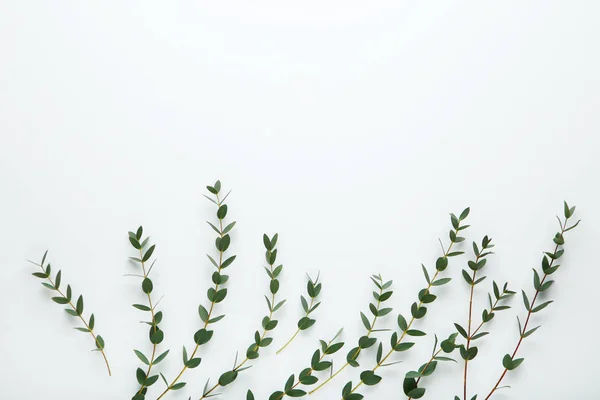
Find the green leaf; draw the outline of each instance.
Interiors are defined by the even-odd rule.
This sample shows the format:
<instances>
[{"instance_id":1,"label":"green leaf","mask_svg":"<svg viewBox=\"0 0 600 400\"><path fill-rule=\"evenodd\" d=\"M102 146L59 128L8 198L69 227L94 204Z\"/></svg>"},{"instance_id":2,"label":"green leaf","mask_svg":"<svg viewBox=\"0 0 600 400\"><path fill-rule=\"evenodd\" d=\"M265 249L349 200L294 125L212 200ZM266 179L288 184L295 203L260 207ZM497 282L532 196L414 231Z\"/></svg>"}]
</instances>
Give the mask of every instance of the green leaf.
<instances>
[{"instance_id":1,"label":"green leaf","mask_svg":"<svg viewBox=\"0 0 600 400\"><path fill-rule=\"evenodd\" d=\"M405 318L400 314L399 314L397 319L400 330L405 331L408 329L408 326Z\"/></svg>"},{"instance_id":2,"label":"green leaf","mask_svg":"<svg viewBox=\"0 0 600 400\"><path fill-rule=\"evenodd\" d=\"M198 309L199 315L202 321L205 322L208 320L208 312L204 306L200 305L199 305Z\"/></svg>"},{"instance_id":3,"label":"green leaf","mask_svg":"<svg viewBox=\"0 0 600 400\"><path fill-rule=\"evenodd\" d=\"M530 308L530 303L526 294L524 291L525 290L522 290L522 294L523 302L525 306L525 308L529 311L531 307Z\"/></svg>"},{"instance_id":4,"label":"green leaf","mask_svg":"<svg viewBox=\"0 0 600 400\"><path fill-rule=\"evenodd\" d=\"M154 344L159 344L163 341L164 337L164 332L159 329L152 327L151 329L150 327L149 338L151 343Z\"/></svg>"},{"instance_id":5,"label":"green leaf","mask_svg":"<svg viewBox=\"0 0 600 400\"><path fill-rule=\"evenodd\" d=\"M141 246L139 242L136 238L129 236L129 240L132 245L135 249L141 249Z\"/></svg>"},{"instance_id":6,"label":"green leaf","mask_svg":"<svg viewBox=\"0 0 600 400\"><path fill-rule=\"evenodd\" d=\"M148 306L139 304L133 304L132 306L140 310L144 311L148 311L152 310Z\"/></svg>"},{"instance_id":7,"label":"green leaf","mask_svg":"<svg viewBox=\"0 0 600 400\"><path fill-rule=\"evenodd\" d=\"M170 386L171 390L178 390L182 388L186 385L186 382L180 382Z\"/></svg>"},{"instance_id":8,"label":"green leaf","mask_svg":"<svg viewBox=\"0 0 600 400\"><path fill-rule=\"evenodd\" d=\"M134 350L134 352L136 355L144 364L148 365L150 364L148 359L147 358L142 352L138 350Z\"/></svg>"},{"instance_id":9,"label":"green leaf","mask_svg":"<svg viewBox=\"0 0 600 400\"><path fill-rule=\"evenodd\" d=\"M97 349L102 350L104 349L105 345L105 343L103 339L100 335L97 335L96 338L96 345Z\"/></svg>"},{"instance_id":10,"label":"green leaf","mask_svg":"<svg viewBox=\"0 0 600 400\"><path fill-rule=\"evenodd\" d=\"M228 258L221 264L221 268L226 268L232 264L236 258L236 256L234 255Z\"/></svg>"},{"instance_id":11,"label":"green leaf","mask_svg":"<svg viewBox=\"0 0 600 400\"><path fill-rule=\"evenodd\" d=\"M137 368L136 372L136 376L137 380L140 385L143 385L146 379L146 375L144 371L140 368Z\"/></svg>"},{"instance_id":12,"label":"green leaf","mask_svg":"<svg viewBox=\"0 0 600 400\"><path fill-rule=\"evenodd\" d=\"M466 207L461 213L459 218L461 221L467 218L470 212L470 207Z\"/></svg>"},{"instance_id":13,"label":"green leaf","mask_svg":"<svg viewBox=\"0 0 600 400\"><path fill-rule=\"evenodd\" d=\"M448 258L446 257L439 257L436 261L436 270L439 271L443 271L447 268L448 264Z\"/></svg>"},{"instance_id":14,"label":"green leaf","mask_svg":"<svg viewBox=\"0 0 600 400\"><path fill-rule=\"evenodd\" d=\"M69 302L70 301L63 297L52 297L52 300L57 303L60 304L68 304Z\"/></svg>"},{"instance_id":15,"label":"green leaf","mask_svg":"<svg viewBox=\"0 0 600 400\"><path fill-rule=\"evenodd\" d=\"M546 307L554 301L547 301L537 306L530 311L533 313L535 313L540 311Z\"/></svg>"},{"instance_id":16,"label":"green leaf","mask_svg":"<svg viewBox=\"0 0 600 400\"><path fill-rule=\"evenodd\" d=\"M371 325L369 320L368 319L364 314L365 313L360 312L361 319L363 324L367 330L369 330L371 329Z\"/></svg>"},{"instance_id":17,"label":"green leaf","mask_svg":"<svg viewBox=\"0 0 600 400\"><path fill-rule=\"evenodd\" d=\"M149 294L151 293L153 289L153 285L152 281L148 278L144 278L142 282L142 291L147 294Z\"/></svg>"},{"instance_id":18,"label":"green leaf","mask_svg":"<svg viewBox=\"0 0 600 400\"><path fill-rule=\"evenodd\" d=\"M429 284L431 283L429 274L428 274L427 270L423 264L421 264L424 275L427 283Z\"/></svg>"},{"instance_id":19,"label":"green leaf","mask_svg":"<svg viewBox=\"0 0 600 400\"><path fill-rule=\"evenodd\" d=\"M82 295L80 295L77 301L76 306L76 310L79 315L80 315L83 313L84 307L83 299Z\"/></svg>"},{"instance_id":20,"label":"green leaf","mask_svg":"<svg viewBox=\"0 0 600 400\"><path fill-rule=\"evenodd\" d=\"M155 245L152 245L145 253L142 259L143 262L145 262L149 260L153 253L155 248Z\"/></svg>"},{"instance_id":21,"label":"green leaf","mask_svg":"<svg viewBox=\"0 0 600 400\"><path fill-rule=\"evenodd\" d=\"M226 217L227 213L227 206L228 205L224 204L220 206L217 212L217 218L220 220L224 219Z\"/></svg>"},{"instance_id":22,"label":"green leaf","mask_svg":"<svg viewBox=\"0 0 600 400\"><path fill-rule=\"evenodd\" d=\"M157 364L159 363L166 358L170 350L168 350L166 351L160 355L155 359L153 364Z\"/></svg>"},{"instance_id":23,"label":"green leaf","mask_svg":"<svg viewBox=\"0 0 600 400\"><path fill-rule=\"evenodd\" d=\"M370 386L378 384L381 380L382 378L374 373L374 372L370 370L366 370L361 373L360 376L361 381L366 385Z\"/></svg>"},{"instance_id":24,"label":"green leaf","mask_svg":"<svg viewBox=\"0 0 600 400\"><path fill-rule=\"evenodd\" d=\"M201 358L192 358L185 363L185 366L191 369L195 368L199 366L201 362Z\"/></svg>"},{"instance_id":25,"label":"green leaf","mask_svg":"<svg viewBox=\"0 0 600 400\"><path fill-rule=\"evenodd\" d=\"M309 317L304 317L300 319L297 325L300 330L306 330L313 326L315 324L316 320L308 318Z\"/></svg>"},{"instance_id":26,"label":"green leaf","mask_svg":"<svg viewBox=\"0 0 600 400\"><path fill-rule=\"evenodd\" d=\"M55 280L55 285L56 289L58 289L60 288L61 278L61 270L59 270L56 275Z\"/></svg>"},{"instance_id":27,"label":"green leaf","mask_svg":"<svg viewBox=\"0 0 600 400\"><path fill-rule=\"evenodd\" d=\"M432 286L441 286L446 284L450 282L451 280L451 278L442 278L437 280L433 282L432 281Z\"/></svg>"},{"instance_id":28,"label":"green leaf","mask_svg":"<svg viewBox=\"0 0 600 400\"><path fill-rule=\"evenodd\" d=\"M456 323L454 323L454 325L459 333L466 339L468 339L468 335L465 329L460 325Z\"/></svg>"}]
</instances>

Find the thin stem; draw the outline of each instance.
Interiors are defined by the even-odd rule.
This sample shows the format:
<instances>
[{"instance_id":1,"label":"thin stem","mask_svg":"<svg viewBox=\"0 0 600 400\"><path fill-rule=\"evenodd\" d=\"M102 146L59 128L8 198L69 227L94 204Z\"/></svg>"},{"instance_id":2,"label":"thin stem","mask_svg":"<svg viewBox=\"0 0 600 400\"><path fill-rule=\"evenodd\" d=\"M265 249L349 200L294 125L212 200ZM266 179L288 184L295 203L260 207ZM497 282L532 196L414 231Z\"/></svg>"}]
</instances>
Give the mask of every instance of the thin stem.
<instances>
[{"instance_id":1,"label":"thin stem","mask_svg":"<svg viewBox=\"0 0 600 400\"><path fill-rule=\"evenodd\" d=\"M157 328L155 321L155 312L152 301L150 293L147 293L148 300L154 332L156 332ZM146 372L146 377L149 377L153 364L156 354L157 344L153 343L152 355ZM148 276L145 267L145 263L143 260L143 255L141 247L140 250L140 258L144 276L143 277L145 280ZM141 394L146 385L142 384L137 394Z\"/></svg>"},{"instance_id":2,"label":"thin stem","mask_svg":"<svg viewBox=\"0 0 600 400\"><path fill-rule=\"evenodd\" d=\"M423 371L426 371L430 364L432 363L442 350L441 348L436 352L434 353L423 369ZM418 376L420 377L416 380L415 387L418 387L418 383L419 383L423 376ZM408 397L408 400L412 400L412 397Z\"/></svg>"},{"instance_id":3,"label":"thin stem","mask_svg":"<svg viewBox=\"0 0 600 400\"><path fill-rule=\"evenodd\" d=\"M88 323L78 311L77 313L77 309L69 299L68 303L72 310L76 312L78 316L87 329L93 338L96 344L98 349L101 353L104 359L108 372L109 376L112 376L110 366L102 345L101 345L96 336L90 327ZM67 297L55 284L49 274L47 277L48 280L55 289L63 298L67 299ZM45 271L41 264L35 264L41 268L44 273Z\"/></svg>"},{"instance_id":4,"label":"thin stem","mask_svg":"<svg viewBox=\"0 0 600 400\"><path fill-rule=\"evenodd\" d=\"M374 372L383 365L388 358L392 355L394 351L394 347L401 343L405 336L406 336L406 332L410 329L416 318L413 316L408 324L407 328L402 334L394 346L390 350L383 359L380 360L377 364L371 371ZM430 280L427 287L426 292L430 291L432 284L436 279L440 271L436 269L434 276ZM360 380L351 390L348 394L352 394L364 383ZM444 257L447 257L455 242L451 241L447 249L444 254ZM417 308L421 307L423 303L421 299ZM455 229L455 233L458 234L458 229Z\"/></svg>"},{"instance_id":5,"label":"thin stem","mask_svg":"<svg viewBox=\"0 0 600 400\"><path fill-rule=\"evenodd\" d=\"M297 330L284 346L277 351L276 354L280 354L286 347L292 343L292 342L300 332L301 330L299 327ZM308 308L305 314L305 317L308 317L314 303L315 298L311 296L311 300Z\"/></svg>"},{"instance_id":6,"label":"thin stem","mask_svg":"<svg viewBox=\"0 0 600 400\"><path fill-rule=\"evenodd\" d=\"M334 373L326 380L316 388L309 392L309 395L311 395L327 384L331 381L340 373L347 367L350 365L348 361ZM379 316L375 315L368 331L366 337L370 337L372 333L376 323L378 317ZM351 358L356 359L361 352L362 349L359 346ZM378 299L376 308L378 312L382 303ZM379 295L383 294L383 288L381 286Z\"/></svg>"},{"instance_id":7,"label":"thin stem","mask_svg":"<svg viewBox=\"0 0 600 400\"><path fill-rule=\"evenodd\" d=\"M522 329L519 339L510 359L514 360L524 338L524 334L527 330L527 329L533 309L539 294L541 290L537 289L536 290L535 294L528 310L527 317ZM498 388L505 376L509 369L504 368L503 372L494 386L487 396L486 395L485 400L487 400L491 397ZM563 226L561 223L561 237L564 235L567 225L568 218L566 218ZM545 272L543 278L540 283L540 288L542 284L543 285L548 276ZM555 260L556 259L552 258L549 264L549 268L552 267ZM556 244L553 254L557 253L559 246L560 245Z\"/></svg>"},{"instance_id":8,"label":"thin stem","mask_svg":"<svg viewBox=\"0 0 600 400\"><path fill-rule=\"evenodd\" d=\"M188 366L184 365L180 372L167 388L164 390L156 400L159 400L163 398L179 380L188 368ZM203 326L203 330L208 326L215 304L215 300L212 300L210 306L207 318ZM223 256L224 251L219 250L219 261L217 271L220 274L222 268ZM201 346L197 343L189 359L193 359ZM221 238L224 236L223 231L223 226L222 219L219 219L219 224L220 230L219 235ZM217 207L221 207L221 202L218 194L216 194L217 200ZM219 283L216 283L214 289L215 292L217 292L219 287Z\"/></svg>"},{"instance_id":9,"label":"thin stem","mask_svg":"<svg viewBox=\"0 0 600 400\"><path fill-rule=\"evenodd\" d=\"M296 337L300 332L301 330L298 328L291 338L288 341L285 345L276 352L276 354L280 354L287 346L291 344L291 343Z\"/></svg>"}]
</instances>

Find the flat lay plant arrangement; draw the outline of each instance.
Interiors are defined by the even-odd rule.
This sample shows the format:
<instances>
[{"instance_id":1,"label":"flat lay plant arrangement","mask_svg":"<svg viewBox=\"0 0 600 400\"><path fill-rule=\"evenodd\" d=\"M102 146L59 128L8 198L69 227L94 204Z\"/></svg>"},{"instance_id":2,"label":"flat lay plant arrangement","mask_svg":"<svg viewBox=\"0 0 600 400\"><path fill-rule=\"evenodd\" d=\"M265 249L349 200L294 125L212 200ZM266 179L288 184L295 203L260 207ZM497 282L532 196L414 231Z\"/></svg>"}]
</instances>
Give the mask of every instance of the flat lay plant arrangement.
<instances>
[{"instance_id":1,"label":"flat lay plant arrangement","mask_svg":"<svg viewBox=\"0 0 600 400\"><path fill-rule=\"evenodd\" d=\"M466 247L464 233L470 225L464 224L471 210L467 208L458 215L450 214L451 227L446 244L440 240L441 252L433 268L420 265L425 282L405 314L396 314L394 326L381 326L381 318L393 312L389 301L393 293L393 282L377 274L370 277L373 285L372 301L357 315L364 326L364 332L349 350L343 351L347 344L341 341L342 328L331 339L319 341L303 369L291 372L287 380L274 389L268 400L275 400L313 395L326 385L339 384L341 400L359 400L364 398L363 387L381 384L380 368L392 367L402 360L402 353L410 351L423 336L430 336L433 343L431 355L423 364L406 373L402 382L393 382L407 400L426 397L426 385L441 362L455 362L460 368L461 393L447 393L456 400L490 399L500 389L507 387L504 382L507 373L521 366L525 359L519 357L520 347L540 326L535 326L535 315L551 304L552 300L541 301L541 294L551 289L564 249L566 233L576 228L580 221L572 222L575 209L565 202L561 217L557 217L560 229L553 236L551 248L543 254L540 267L533 268L532 287L518 292L505 283L487 280L487 261L493 254L494 245L488 235ZM152 275L156 245L152 243L142 227L128 233L128 239L132 249L130 259L139 273L126 275L139 280L141 303L132 305L141 313L148 330L145 338L140 337L140 347L132 350L140 363L133 375L131 400L166 399L171 392L184 389L187 381L200 379L191 371L203 363L202 350L218 332L217 323L224 317L223 308L228 292L229 271L234 269L236 256L231 252L231 235L236 223L228 218L227 194L223 196L221 182L217 181L213 186L207 186L208 194L204 196L215 205L215 219L206 222L215 233L214 248L206 257L213 269L205 300L198 305L199 329L190 333L190 342L182 345L180 356L181 364L177 371L163 371L161 362L175 352L162 346L165 334L161 328L163 314L154 290ZM249 346L245 349L231 349L232 368L207 379L203 391L194 397L200 400L226 393L226 387L235 383L238 376L248 370L274 341L274 331L280 323L277 318L287 301L280 296L280 276L283 272L283 265L277 263L278 234L270 235L264 234L263 241L265 252L265 314L257 320L257 331L248 334ZM517 343L498 362L498 380L490 384L489 392L476 394L469 391L469 368L480 352L479 340L491 334L491 322L497 313L509 309L508 301L517 296L521 297L524 308L523 314L517 317L515 326L519 333ZM90 336L93 341L94 350L100 354L110 376L111 372L104 339L96 330L96 316L85 312L83 295L76 295L72 287L63 281L62 271L51 268L46 251L40 263L32 262L40 269L33 273L52 294L52 301L64 306L67 313L81 323L76 329ZM469 294L469 303L464 305L464 313L457 315L453 326L437 328L443 336L414 329L413 324L429 315L429 309L438 298L435 289L452 281L444 275L448 268L462 268L463 285ZM278 357L301 332L312 328L316 322L316 311L320 304L319 296L323 287L319 277L307 276L306 293L299 298L299 317L294 334L287 340L283 339L281 347L272 357ZM488 303L484 305L474 304L474 294L487 285ZM338 382L338 375L349 368L354 369L356 378L347 382ZM246 395L247 400L256 399L250 387ZM472 255L461 261L467 248ZM368 348L370 354L362 355Z\"/></svg>"}]
</instances>

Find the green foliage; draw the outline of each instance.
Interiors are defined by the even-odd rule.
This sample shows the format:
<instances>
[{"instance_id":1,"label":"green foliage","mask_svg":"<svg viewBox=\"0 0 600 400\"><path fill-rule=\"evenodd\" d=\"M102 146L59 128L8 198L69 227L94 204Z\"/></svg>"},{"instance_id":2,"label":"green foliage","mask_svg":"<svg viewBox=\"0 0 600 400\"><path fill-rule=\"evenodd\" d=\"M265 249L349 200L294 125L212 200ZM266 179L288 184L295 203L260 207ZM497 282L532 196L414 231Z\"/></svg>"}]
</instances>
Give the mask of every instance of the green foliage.
<instances>
[{"instance_id":1,"label":"green foliage","mask_svg":"<svg viewBox=\"0 0 600 400\"><path fill-rule=\"evenodd\" d=\"M280 348L277 352L278 355L289 346L300 332L307 330L313 326L317 321L309 316L320 306L321 302L315 302L321 291L322 285L319 281L319 275L314 280L308 275L307 288L306 288L310 303L304 296L300 296L301 303L304 313L303 317L300 318L297 323L297 330L287 342L284 346ZM274 251L276 255L276 250L274 250Z\"/></svg>"},{"instance_id":2,"label":"green foliage","mask_svg":"<svg viewBox=\"0 0 600 400\"><path fill-rule=\"evenodd\" d=\"M147 264L151 259L156 247L157 246L149 244L150 237L143 238L143 227L139 226L135 232L128 232L129 241L135 251L135 256L130 258L135 267L141 271L142 275L136 274L128 274L141 278L141 290L146 300L148 305L138 304L132 304L137 309L149 313L149 321L141 321L150 327L148 333L148 339L151 345L150 356L146 356L142 351L136 349L134 352L140 361L146 366L144 369L140 368L136 369L136 380L140 386L132 398L132 400L144 400L147 392L148 388L158 381L159 374L152 374L153 367L166 358L169 353L169 350L159 352L159 345L164 341L164 333L159 326L163 318L163 312L156 309L157 303L154 302L151 295L154 289L154 285L150 275L153 269L156 260L152 261L148 268ZM190 368L196 367L200 363L200 359L194 359L188 361Z\"/></svg>"},{"instance_id":3,"label":"green foliage","mask_svg":"<svg viewBox=\"0 0 600 400\"><path fill-rule=\"evenodd\" d=\"M254 339L247 349L245 359L238 363L237 354L232 369L221 374L216 384L209 388L209 381L206 382L201 399L218 395L219 393L213 393L219 386L224 387L234 382L237 378L239 373L249 368L251 366L245 366L249 361L259 358L261 349L269 346L272 342L274 338L267 336L278 326L278 320L274 319L274 313L283 306L286 300L277 300L276 296L279 291L279 278L283 268L282 263L275 267L277 252L276 246L278 239L277 233L270 238L265 234L263 236L263 241L265 248L265 260L269 267L263 267L269 279L269 295L265 297L268 307L268 315L264 316L261 322L262 331L257 330L254 334ZM249 396L254 396L249 391Z\"/></svg>"},{"instance_id":4,"label":"green foliage","mask_svg":"<svg viewBox=\"0 0 600 400\"><path fill-rule=\"evenodd\" d=\"M89 319L84 318L84 299L82 294L77 299L76 304L73 304L74 299L71 286L67 284L66 289L61 288L62 278L62 270L56 272L54 279L52 277L52 269L51 264L46 262L48 250L46 250L40 263L29 261L30 263L39 267L42 272L35 272L31 275L43 280L42 285L49 290L56 292L57 296L52 297L52 300L59 305L66 305L65 311L71 316L78 319L82 326L75 327L75 330L85 333L89 333L94 341L94 349L91 351L98 351L103 357L109 376L112 374L108 360L105 351L105 342L102 337L94 332L95 324L95 318L94 313L90 315Z\"/></svg>"},{"instance_id":5,"label":"green foliage","mask_svg":"<svg viewBox=\"0 0 600 400\"><path fill-rule=\"evenodd\" d=\"M285 384L283 390L279 390L274 392L269 396L269 400L279 400L285 397L304 397L307 393L305 390L296 388L300 385L307 386L316 384L319 379L314 373L330 369L334 365L332 361L324 359L326 355L330 355L334 354L344 346L344 342L335 342L342 333L341 328L332 339L328 343L320 339L320 349L315 350L312 355L310 363L310 367L303 369L298 375L297 380L294 374L290 375ZM315 296L319 294L317 292Z\"/></svg>"},{"instance_id":6,"label":"green foliage","mask_svg":"<svg viewBox=\"0 0 600 400\"><path fill-rule=\"evenodd\" d=\"M420 267L425 282L405 314L396 314L393 329L377 327L377 323L385 323L393 308L386 306L393 294L391 281L386 281L378 274L370 277L374 287L368 309L358 313L365 331L356 338L356 346L343 353L344 342L338 341L342 329L328 342L321 340L318 348L313 350L308 366L287 378L282 387L271 394L269 400L302 397L313 393L330 382L347 367L360 368L359 357L365 350L375 356L371 364L356 372L358 381L345 383L341 389L341 400L360 400L365 397L357 390L362 386L376 386L384 381L379 369L400 363L404 352L411 350L422 337L430 336L419 323L428 315L443 291L436 289L451 282L451 278L444 276L454 258L464 255L465 230L470 226L464 224L471 211L467 207L458 216L450 213L449 243L445 247L441 240L442 252L435 260L431 269L422 263ZM181 367L170 381L156 368L171 352L161 347L166 335L161 328L164 313L157 309L158 302L154 297L157 287L151 273L156 262L153 258L157 247L144 234L142 226L127 234L135 255L129 258L139 273L129 275L139 278L140 298L132 306L149 317L142 321L147 328L149 344L132 351L141 364L135 371L136 390L131 400L145 400L159 379L166 385L152 399L160 400L170 392L187 388L187 383L181 379L187 370L199 367L203 361L199 354L200 347L210 342L214 334L213 326L226 316L218 311L228 296L226 269L233 265L236 256L229 253L235 221L227 222L230 210L225 202L229 194L222 196L221 182L206 187L210 195L204 196L215 205L215 219L206 222L216 234L213 251L206 256L214 269L210 277L212 283L206 293L208 303L198 305L200 324L193 336L194 344L190 347L182 346ZM479 346L479 340L490 335L488 326L498 312L511 309L507 302L517 293L508 288L508 283L500 284L492 280L485 307L478 313L475 292L486 279L493 246L491 237L484 236L480 242L471 242L473 254L460 273L470 293L464 321L454 323L447 338L440 341L435 333L431 354L426 361L404 374L402 390L408 400L426 397L427 389L422 385L447 362L462 363L463 396L455 395L454 400L483 399L477 394L468 394L468 365L475 360L486 346ZM502 357L502 374L485 398L487 400L498 390L507 373L519 367L525 358L516 358L524 340L532 336L541 326L530 326L536 314L548 309L553 301L543 298L554 284L554 275L560 266L558 262L564 254L567 233L577 227L579 222L569 223L576 210L565 202L563 209L564 218L559 218L560 230L553 235L553 249L543 253L540 267L533 268L532 281L533 291L522 290L520 297L525 310L525 318L517 317L518 341L514 349ZM199 400L220 395L218 391L236 382L242 372L248 370L273 342L273 332L281 323L274 317L287 301L278 297L281 291L280 282L283 265L277 263L279 234L271 236L264 234L262 239L266 264L264 270L268 278L266 299L267 311L260 320L260 328L253 333L251 342L239 360L236 352L233 364L221 372L213 385L207 380ZM92 336L95 348L103 357L110 375L104 339L95 333L96 318L94 314L84 317L86 306L83 295L74 295L71 285L64 285L62 271L53 272L46 252L33 275L42 281L42 285L53 292L52 301L65 307L66 313L82 322L76 329ZM299 296L303 314L296 324L297 330L277 354L287 347L299 333L315 326L314 312L319 307L322 285L317 274L316 280L308 276L305 295ZM390 331L389 340L380 340L377 334ZM247 389L246 400L255 400L254 392ZM337 363L340 367L334 370L335 357L345 357Z\"/></svg>"}]
</instances>

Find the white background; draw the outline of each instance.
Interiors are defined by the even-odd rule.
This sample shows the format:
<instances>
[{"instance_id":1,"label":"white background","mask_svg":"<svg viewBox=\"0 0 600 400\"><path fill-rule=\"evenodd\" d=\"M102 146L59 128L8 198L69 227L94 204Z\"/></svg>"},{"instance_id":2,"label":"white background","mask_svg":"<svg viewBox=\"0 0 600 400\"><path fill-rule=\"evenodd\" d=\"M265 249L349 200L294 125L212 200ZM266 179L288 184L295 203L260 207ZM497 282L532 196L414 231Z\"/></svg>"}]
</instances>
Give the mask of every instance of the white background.
<instances>
[{"instance_id":1,"label":"white background","mask_svg":"<svg viewBox=\"0 0 600 400\"><path fill-rule=\"evenodd\" d=\"M597 377L598 242L600 221L598 179L600 60L598 48L600 3L596 1L480 1L300 2L210 2L195 1L44 2L3 0L0 6L0 298L3 310L0 334L0 399L129 399L136 386L134 372L139 363L131 349L150 350L145 329L138 322L144 315L129 305L145 301L136 278L122 276L133 271L127 233L142 223L156 244L155 295L161 295L166 339L161 348L172 350L161 370L171 379L180 365L182 344L189 346L200 323L196 306L205 299L212 271L204 253L213 252L213 232L204 222L214 214L210 203L203 198L204 186L219 178L231 192L229 216L238 221L231 246L238 258L230 269L229 297L217 309L228 316L215 326L215 339L202 349L203 365L185 375L188 386L170 399L198 398L207 377L215 378L233 363L235 351L245 351L264 314L268 279L262 269L262 232L280 232L279 260L285 264L281 292L290 300L281 315L273 346L225 392L225 399L242 399L250 386L260 400L282 387L288 375L305 368L318 338L327 339L344 325L344 339L354 344L363 329L358 312L367 309L372 285L367 276L377 272L394 281L393 315L382 324L393 329L397 311L406 315L424 282L419 263L432 267L439 252L438 236L447 243L448 214L472 206L467 244L489 233L498 246L485 271L495 280L532 293L531 267L539 267L542 251L550 251L563 199L577 206L581 227L569 234L563 264L548 295L557 301L531 321L544 326L521 347L526 362L503 381L513 388L498 392L493 399L600 399ZM430 333L398 365L381 370L383 383L361 391L369 399L402 399L402 375L426 361L435 333L447 337L454 323L466 321L468 288L459 275L467 260L463 257L447 269L454 282L438 290L439 299L416 326ZM35 269L24 260L39 259L46 248L54 268L63 268L63 280L85 294L86 310L95 312L97 331L104 336L114 375L109 379L89 337L71 329L73 322L30 274ZM501 372L500 358L517 343L516 315L525 315L520 297L490 324L492 334L480 341L480 354L471 365L470 388L483 399ZM299 296L305 289L305 273L321 273L324 285L316 326L279 357L273 353L293 331L300 314ZM449 399L461 391L461 366L446 363L424 382L429 399ZM313 399L337 399L344 382L358 379L358 370L349 369ZM491 277L476 295L475 315L479 318ZM370 350L361 356L364 367L372 365L375 356Z\"/></svg>"}]
</instances>

